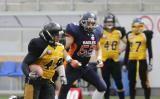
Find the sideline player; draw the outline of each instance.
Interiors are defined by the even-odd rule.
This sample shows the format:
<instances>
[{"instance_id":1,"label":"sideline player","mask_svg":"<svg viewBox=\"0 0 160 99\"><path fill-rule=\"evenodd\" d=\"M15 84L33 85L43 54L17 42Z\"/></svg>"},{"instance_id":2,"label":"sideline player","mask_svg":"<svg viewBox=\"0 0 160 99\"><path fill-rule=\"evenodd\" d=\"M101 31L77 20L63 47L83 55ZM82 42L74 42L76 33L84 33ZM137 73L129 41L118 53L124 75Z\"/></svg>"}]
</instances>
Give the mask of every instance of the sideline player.
<instances>
[{"instance_id":1,"label":"sideline player","mask_svg":"<svg viewBox=\"0 0 160 99\"><path fill-rule=\"evenodd\" d=\"M144 93L145 99L150 99L151 90L150 87L148 77L148 71L151 71L152 67L152 45L151 41L153 32L149 30L144 30L144 24L140 18L137 18L133 20L132 27L132 31L130 32L126 35L127 43L125 58L125 64L127 67L128 71L129 85L130 95L130 99L135 99L136 93L136 83L138 76L139 75L141 82L141 84L144 90ZM147 65L147 56L146 52L148 49L149 61L149 65Z\"/></svg>"},{"instance_id":2,"label":"sideline player","mask_svg":"<svg viewBox=\"0 0 160 99\"><path fill-rule=\"evenodd\" d=\"M102 51L102 60L104 65L102 69L101 70L103 79L104 79L107 86L107 89L105 95L104 94L105 99L109 99L110 91L111 82L110 81L110 77L112 76L115 81L115 83L117 87L118 91L119 99L124 99L124 91L123 87L122 80L121 66L119 62L119 56L122 51L120 48L120 41L122 40L124 42L123 38L125 35L125 29L122 27L117 27L115 26L116 22L115 16L111 13L108 13L106 17L105 15L103 29L103 35L101 39L100 40L100 44Z\"/></svg>"}]
</instances>

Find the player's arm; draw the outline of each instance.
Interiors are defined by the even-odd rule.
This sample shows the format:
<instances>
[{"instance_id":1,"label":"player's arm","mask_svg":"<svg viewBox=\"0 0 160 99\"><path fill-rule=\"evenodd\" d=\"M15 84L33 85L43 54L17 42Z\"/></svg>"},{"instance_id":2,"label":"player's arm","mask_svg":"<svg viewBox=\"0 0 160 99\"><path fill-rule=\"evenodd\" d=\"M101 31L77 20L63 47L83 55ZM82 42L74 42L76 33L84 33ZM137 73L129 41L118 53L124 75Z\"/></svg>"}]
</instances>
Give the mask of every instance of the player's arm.
<instances>
[{"instance_id":1,"label":"player's arm","mask_svg":"<svg viewBox=\"0 0 160 99\"><path fill-rule=\"evenodd\" d=\"M122 48L121 46L120 53L124 51L125 51L127 42L126 36L124 36L121 40L123 44L123 46Z\"/></svg>"},{"instance_id":2,"label":"player's arm","mask_svg":"<svg viewBox=\"0 0 160 99\"><path fill-rule=\"evenodd\" d=\"M121 47L120 52L120 53L124 51L125 51L126 47L127 40L126 37L126 31L124 27L116 27L116 29L120 31L121 35L120 33L121 37L121 40L123 44L123 47Z\"/></svg>"},{"instance_id":3,"label":"player's arm","mask_svg":"<svg viewBox=\"0 0 160 99\"><path fill-rule=\"evenodd\" d=\"M28 53L25 57L22 63L22 70L26 77L28 77L30 72L29 67L29 65L33 64L40 56L42 52L43 52L41 48L39 48L38 44L37 46L37 41L33 39L33 41L32 39L28 46ZM38 43L40 43L39 41Z\"/></svg>"},{"instance_id":4,"label":"player's arm","mask_svg":"<svg viewBox=\"0 0 160 99\"><path fill-rule=\"evenodd\" d=\"M147 45L149 57L150 61L153 57L152 50L152 39L153 31L151 31L147 30L149 31L144 31L146 35L147 39Z\"/></svg>"},{"instance_id":5,"label":"player's arm","mask_svg":"<svg viewBox=\"0 0 160 99\"><path fill-rule=\"evenodd\" d=\"M128 65L128 61L130 49L130 44L128 38L128 36L130 32L125 36L126 42L126 47L125 51L124 64L126 67Z\"/></svg>"},{"instance_id":6,"label":"player's arm","mask_svg":"<svg viewBox=\"0 0 160 99\"><path fill-rule=\"evenodd\" d=\"M74 39L70 34L66 34L66 43L65 48L67 49L71 48L70 47L74 41Z\"/></svg>"},{"instance_id":7,"label":"player's arm","mask_svg":"<svg viewBox=\"0 0 160 99\"><path fill-rule=\"evenodd\" d=\"M147 45L149 58L149 66L151 70L152 68L153 63L153 59L152 46L152 39L153 31L147 30L143 32L145 33L147 40ZM151 71L150 69L149 71Z\"/></svg>"},{"instance_id":8,"label":"player's arm","mask_svg":"<svg viewBox=\"0 0 160 99\"><path fill-rule=\"evenodd\" d=\"M65 34L66 39L66 43L65 48L68 50L73 43L74 43L74 39L76 35L74 31L73 32L74 24L70 23L72 24L68 24L66 27L66 36Z\"/></svg>"},{"instance_id":9,"label":"player's arm","mask_svg":"<svg viewBox=\"0 0 160 99\"><path fill-rule=\"evenodd\" d=\"M65 69L63 64L64 58L60 58L57 63L56 65L57 65L56 71L57 71L60 78L62 84L67 84L67 81L65 73ZM65 57L65 53L63 51L64 55Z\"/></svg>"}]
</instances>

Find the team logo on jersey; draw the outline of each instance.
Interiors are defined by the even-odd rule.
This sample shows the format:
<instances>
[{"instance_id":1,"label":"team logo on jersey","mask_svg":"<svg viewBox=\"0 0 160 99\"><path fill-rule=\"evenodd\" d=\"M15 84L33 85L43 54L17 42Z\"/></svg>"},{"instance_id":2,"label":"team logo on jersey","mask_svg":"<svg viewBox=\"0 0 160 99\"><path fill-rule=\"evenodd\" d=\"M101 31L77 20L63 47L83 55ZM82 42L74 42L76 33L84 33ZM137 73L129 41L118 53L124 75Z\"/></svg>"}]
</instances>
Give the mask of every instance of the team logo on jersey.
<instances>
[{"instance_id":1,"label":"team logo on jersey","mask_svg":"<svg viewBox=\"0 0 160 99\"><path fill-rule=\"evenodd\" d=\"M91 39L92 41L96 39L95 38L94 35L91 35Z\"/></svg>"},{"instance_id":2,"label":"team logo on jersey","mask_svg":"<svg viewBox=\"0 0 160 99\"><path fill-rule=\"evenodd\" d=\"M50 55L52 54L52 51L51 50L47 50L47 54Z\"/></svg>"},{"instance_id":3,"label":"team logo on jersey","mask_svg":"<svg viewBox=\"0 0 160 99\"><path fill-rule=\"evenodd\" d=\"M107 36L103 34L102 38L106 39L107 37Z\"/></svg>"}]
</instances>

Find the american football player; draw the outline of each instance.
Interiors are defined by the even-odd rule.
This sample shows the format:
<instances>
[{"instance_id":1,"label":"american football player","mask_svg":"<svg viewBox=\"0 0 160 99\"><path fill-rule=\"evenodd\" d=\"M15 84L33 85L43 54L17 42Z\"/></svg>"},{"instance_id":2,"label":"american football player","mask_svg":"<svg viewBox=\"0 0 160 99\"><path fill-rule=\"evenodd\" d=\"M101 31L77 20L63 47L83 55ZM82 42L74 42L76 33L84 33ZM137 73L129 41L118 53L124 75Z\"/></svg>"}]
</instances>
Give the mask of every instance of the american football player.
<instances>
[{"instance_id":1,"label":"american football player","mask_svg":"<svg viewBox=\"0 0 160 99\"><path fill-rule=\"evenodd\" d=\"M136 91L136 83L138 76L139 75L141 82L141 84L144 90L144 93L145 99L150 99L151 90L150 87L148 77L148 71L151 71L152 67L152 43L151 43L153 31L148 30L144 30L144 24L140 18L137 18L133 20L132 25L132 30L126 35L127 43L125 58L125 64L127 67L128 71L130 96L130 99L135 99ZM149 60L149 64L147 66L147 55L146 53L148 49Z\"/></svg>"},{"instance_id":2,"label":"american football player","mask_svg":"<svg viewBox=\"0 0 160 99\"><path fill-rule=\"evenodd\" d=\"M124 99L124 91L122 81L121 67L119 61L119 56L122 51L120 48L120 43L121 39L123 42L123 38L125 35L125 31L124 27L117 27L115 26L116 22L115 15L111 13L109 13L104 17L103 26L103 35L101 39L100 40L100 46L102 50L102 60L104 65L102 69L101 68L103 79L104 79L107 86L107 89L105 95L104 94L105 99L109 99L110 89L111 84L110 81L110 76L112 76L115 81L115 83L117 87L118 91L119 99Z\"/></svg>"},{"instance_id":3,"label":"american football player","mask_svg":"<svg viewBox=\"0 0 160 99\"><path fill-rule=\"evenodd\" d=\"M67 85L62 85L60 90L59 99L66 99L67 94L71 86L74 81L81 78L86 81L90 83L96 87L98 91L95 92L95 94L93 94L92 99L102 99L101 95L99 94L104 94L104 93L106 89L106 85L102 78L100 78L98 74L91 68L87 66L88 63L92 54L93 50L97 50L99 52L98 54L97 61L99 65L99 66L103 66L103 64L101 60L101 52L99 46L99 40L102 35L101 28L99 28L96 24L96 16L94 13L88 12L83 14L78 24L71 23L67 25L66 30L67 35L66 40L66 48L70 48L69 51L70 56L71 54L72 59L77 60L76 62L82 64L77 66L68 62L66 69ZM70 60L69 56L67 60ZM97 93L98 92L100 93Z\"/></svg>"},{"instance_id":4,"label":"american football player","mask_svg":"<svg viewBox=\"0 0 160 99\"><path fill-rule=\"evenodd\" d=\"M65 50L63 45L58 42L59 40L59 34L63 32L62 30L62 26L59 24L54 22L48 23L50 24L45 25L41 32L39 33L39 37L37 38L33 38L30 42L28 46L28 53L25 57L22 63L22 67L23 73L26 75L25 82L24 99L55 99L54 80L53 82L52 78L55 74L56 70L59 74L59 76L62 84L66 84L67 82L64 68L63 63L63 61L68 54L67 53ZM31 70L30 67L34 65L39 66L41 67L43 71L42 75L38 75L36 72Z\"/></svg>"}]
</instances>

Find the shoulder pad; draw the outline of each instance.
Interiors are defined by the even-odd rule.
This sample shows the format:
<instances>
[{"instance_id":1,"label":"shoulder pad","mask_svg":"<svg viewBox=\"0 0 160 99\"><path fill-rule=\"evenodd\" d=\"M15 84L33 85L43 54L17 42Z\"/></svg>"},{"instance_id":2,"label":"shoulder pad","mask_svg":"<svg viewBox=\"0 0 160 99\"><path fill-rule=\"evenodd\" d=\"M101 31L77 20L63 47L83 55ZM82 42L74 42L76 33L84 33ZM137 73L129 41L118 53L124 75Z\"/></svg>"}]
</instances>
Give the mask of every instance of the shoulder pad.
<instances>
[{"instance_id":1,"label":"shoulder pad","mask_svg":"<svg viewBox=\"0 0 160 99\"><path fill-rule=\"evenodd\" d=\"M120 31L122 35L122 37L120 38L122 38L126 35L126 31L124 27L116 27L116 29Z\"/></svg>"},{"instance_id":2,"label":"shoulder pad","mask_svg":"<svg viewBox=\"0 0 160 99\"><path fill-rule=\"evenodd\" d=\"M70 35L75 36L75 32L76 26L79 26L73 23L71 23L67 25L66 28L66 33Z\"/></svg>"},{"instance_id":3,"label":"shoulder pad","mask_svg":"<svg viewBox=\"0 0 160 99\"><path fill-rule=\"evenodd\" d=\"M153 31L149 30L145 30L144 33L146 35L147 39L152 39L153 35Z\"/></svg>"},{"instance_id":4,"label":"shoulder pad","mask_svg":"<svg viewBox=\"0 0 160 99\"><path fill-rule=\"evenodd\" d=\"M94 31L97 35L98 33L99 38L101 38L103 34L103 27L101 25L97 25Z\"/></svg>"},{"instance_id":5,"label":"shoulder pad","mask_svg":"<svg viewBox=\"0 0 160 99\"><path fill-rule=\"evenodd\" d=\"M39 56L43 53L44 49L46 48L48 44L47 43L42 40L44 39L39 38L35 38L31 40L28 46L28 52L33 54Z\"/></svg>"},{"instance_id":6,"label":"shoulder pad","mask_svg":"<svg viewBox=\"0 0 160 99\"><path fill-rule=\"evenodd\" d=\"M131 32L132 31L130 31L126 33L126 37L128 40L128 37Z\"/></svg>"},{"instance_id":7,"label":"shoulder pad","mask_svg":"<svg viewBox=\"0 0 160 99\"><path fill-rule=\"evenodd\" d=\"M28 46L28 50L30 53L33 49L34 50L38 49L39 45L38 47L38 40L35 38L33 38L30 42Z\"/></svg>"}]
</instances>

